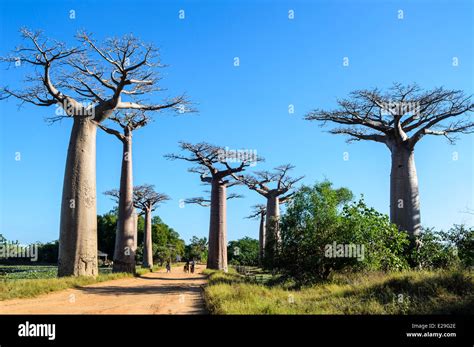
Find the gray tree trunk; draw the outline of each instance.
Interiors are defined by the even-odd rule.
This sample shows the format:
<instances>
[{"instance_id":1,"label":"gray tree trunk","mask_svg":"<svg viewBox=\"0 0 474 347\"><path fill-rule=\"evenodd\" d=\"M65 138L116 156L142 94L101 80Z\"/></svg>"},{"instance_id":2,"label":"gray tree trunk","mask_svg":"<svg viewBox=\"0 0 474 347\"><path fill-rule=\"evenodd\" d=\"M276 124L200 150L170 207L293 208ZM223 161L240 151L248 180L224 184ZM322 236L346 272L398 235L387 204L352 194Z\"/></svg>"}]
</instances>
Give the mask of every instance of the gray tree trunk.
<instances>
[{"instance_id":1,"label":"gray tree trunk","mask_svg":"<svg viewBox=\"0 0 474 347\"><path fill-rule=\"evenodd\" d=\"M396 224L400 230L407 231L413 242L419 234L421 227L420 208L418 182L413 149L402 144L400 145L394 145L390 147L392 160L391 169L390 200L390 216L391 222Z\"/></svg>"},{"instance_id":2,"label":"gray tree trunk","mask_svg":"<svg viewBox=\"0 0 474 347\"><path fill-rule=\"evenodd\" d=\"M75 117L71 133L67 156L64 178L61 208L58 271L58 276L96 276L98 272L97 251L97 222L96 199L96 140L97 126L90 120L86 118Z\"/></svg>"},{"instance_id":3,"label":"gray tree trunk","mask_svg":"<svg viewBox=\"0 0 474 347\"><path fill-rule=\"evenodd\" d=\"M143 267L148 268L152 268L153 266L152 240L152 230L151 211L149 210L145 210L145 226L144 239L143 262Z\"/></svg>"},{"instance_id":4,"label":"gray tree trunk","mask_svg":"<svg viewBox=\"0 0 474 347\"><path fill-rule=\"evenodd\" d=\"M261 213L260 217L259 236L259 259L260 263L262 263L264 258L265 240L266 235L265 234L265 214L263 213Z\"/></svg>"},{"instance_id":5,"label":"gray tree trunk","mask_svg":"<svg viewBox=\"0 0 474 347\"><path fill-rule=\"evenodd\" d=\"M116 234L114 258L113 268L113 272L122 272L135 273L135 238L136 228L133 201L133 183L132 160L132 138L131 133L125 135L123 142L123 153L121 170L120 189L118 211L118 221Z\"/></svg>"},{"instance_id":6,"label":"gray tree trunk","mask_svg":"<svg viewBox=\"0 0 474 347\"><path fill-rule=\"evenodd\" d=\"M138 213L137 215L135 208L134 211L133 215L134 221L134 248L133 248L135 252L136 252L138 245Z\"/></svg>"},{"instance_id":7,"label":"gray tree trunk","mask_svg":"<svg viewBox=\"0 0 474 347\"><path fill-rule=\"evenodd\" d=\"M266 231L265 240L265 247L264 252L267 265L271 265L275 256L280 241L279 222L280 215L279 196L268 195L267 198L267 205L266 209L267 213L266 218L266 223L265 227Z\"/></svg>"},{"instance_id":8,"label":"gray tree trunk","mask_svg":"<svg viewBox=\"0 0 474 347\"><path fill-rule=\"evenodd\" d=\"M209 231L209 247L207 267L211 269L222 270L227 271L227 252L226 229L226 185L220 183L218 179L212 179L211 188L210 224Z\"/></svg>"}]
</instances>

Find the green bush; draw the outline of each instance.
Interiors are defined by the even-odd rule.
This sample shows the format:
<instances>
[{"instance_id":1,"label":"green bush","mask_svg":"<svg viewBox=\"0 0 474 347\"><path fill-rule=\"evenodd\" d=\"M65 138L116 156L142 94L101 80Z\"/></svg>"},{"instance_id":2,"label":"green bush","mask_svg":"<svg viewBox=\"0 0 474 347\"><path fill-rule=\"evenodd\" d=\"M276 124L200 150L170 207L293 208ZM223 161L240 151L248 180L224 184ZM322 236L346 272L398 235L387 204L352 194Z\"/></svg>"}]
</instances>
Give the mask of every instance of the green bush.
<instances>
[{"instance_id":1,"label":"green bush","mask_svg":"<svg viewBox=\"0 0 474 347\"><path fill-rule=\"evenodd\" d=\"M465 267L474 267L474 227L467 227L464 225L455 225L447 232L440 232L441 236L445 242L451 245L454 249L454 254L458 257L461 264Z\"/></svg>"},{"instance_id":2,"label":"green bush","mask_svg":"<svg viewBox=\"0 0 474 347\"><path fill-rule=\"evenodd\" d=\"M232 265L239 265L254 266L258 265L259 257L259 241L255 239L249 237L245 237L235 241L230 241L228 245L228 251L229 263Z\"/></svg>"},{"instance_id":3,"label":"green bush","mask_svg":"<svg viewBox=\"0 0 474 347\"><path fill-rule=\"evenodd\" d=\"M395 225L390 223L387 216L381 214L365 205L363 199L354 203L349 203L352 198L352 193L346 188L334 189L329 181L325 181L312 187L303 186L295 195L281 221L281 245L276 266L285 275L294 279L298 284L305 284L326 279L333 271L346 269L353 270L399 270L407 267L407 263L403 257L404 248L408 243L407 234L399 232Z\"/></svg>"},{"instance_id":4,"label":"green bush","mask_svg":"<svg viewBox=\"0 0 474 347\"><path fill-rule=\"evenodd\" d=\"M451 229L446 232L442 231L437 231L433 228L423 228L419 238L419 246L415 249L411 255L413 262L421 268L427 269L446 268L451 268L459 266L472 267L474 262L474 228L461 225L454 225Z\"/></svg>"},{"instance_id":5,"label":"green bush","mask_svg":"<svg viewBox=\"0 0 474 347\"><path fill-rule=\"evenodd\" d=\"M351 243L364 245L364 260L356 263L353 267L354 269L358 268L362 270L380 270L384 271L395 270L401 270L409 267L404 255L406 247L410 244L407 234L399 231L395 224L390 223L388 216L378 212L375 209L367 207L362 197L358 202L350 204L344 206L342 214L341 229L343 229L342 234L347 236Z\"/></svg>"}]
</instances>

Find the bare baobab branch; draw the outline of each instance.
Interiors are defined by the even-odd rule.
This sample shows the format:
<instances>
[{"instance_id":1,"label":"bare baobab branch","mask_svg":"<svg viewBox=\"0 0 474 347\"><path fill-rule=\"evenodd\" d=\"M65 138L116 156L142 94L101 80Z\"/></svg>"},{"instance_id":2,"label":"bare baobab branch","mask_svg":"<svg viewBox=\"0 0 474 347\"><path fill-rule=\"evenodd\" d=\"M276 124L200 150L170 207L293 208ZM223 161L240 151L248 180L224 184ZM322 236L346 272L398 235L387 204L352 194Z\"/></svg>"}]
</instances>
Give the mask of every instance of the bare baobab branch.
<instances>
[{"instance_id":1,"label":"bare baobab branch","mask_svg":"<svg viewBox=\"0 0 474 347\"><path fill-rule=\"evenodd\" d=\"M353 140L371 140L386 143L388 147L392 142L406 141L412 148L425 135L441 135L445 136L451 133L470 133L474 128L474 121L470 120L469 115L474 109L474 105L471 101L471 96L467 96L460 90L446 90L441 87L427 91L423 91L415 84L406 86L396 83L383 95L378 89L370 90L360 90L352 92L349 99L338 100L339 108L333 111L315 110L306 115L305 119L320 121L323 125L329 122L351 126L346 128L338 128L331 130L332 134L346 134ZM458 117L463 115L467 116L459 122L445 124L447 120ZM370 129L372 133L363 129Z\"/></svg>"},{"instance_id":2,"label":"bare baobab branch","mask_svg":"<svg viewBox=\"0 0 474 347\"><path fill-rule=\"evenodd\" d=\"M211 199L209 198L199 197L195 197L193 198L185 199L184 203L187 204L196 204L203 207L207 207L211 206Z\"/></svg>"},{"instance_id":3,"label":"bare baobab branch","mask_svg":"<svg viewBox=\"0 0 474 347\"><path fill-rule=\"evenodd\" d=\"M252 206L252 213L248 216L244 218L251 219L260 218L261 214L266 215L266 205L262 204L259 204Z\"/></svg>"},{"instance_id":4,"label":"bare baobab branch","mask_svg":"<svg viewBox=\"0 0 474 347\"><path fill-rule=\"evenodd\" d=\"M145 185L134 186L134 203L135 207L141 210L148 210L151 212L157 208L158 204L171 199L168 195L156 192L153 185L143 184Z\"/></svg>"},{"instance_id":5,"label":"bare baobab branch","mask_svg":"<svg viewBox=\"0 0 474 347\"><path fill-rule=\"evenodd\" d=\"M104 192L104 195L110 196L112 199L118 203L118 202L120 196L120 194L119 190L115 189L114 189Z\"/></svg>"}]
</instances>

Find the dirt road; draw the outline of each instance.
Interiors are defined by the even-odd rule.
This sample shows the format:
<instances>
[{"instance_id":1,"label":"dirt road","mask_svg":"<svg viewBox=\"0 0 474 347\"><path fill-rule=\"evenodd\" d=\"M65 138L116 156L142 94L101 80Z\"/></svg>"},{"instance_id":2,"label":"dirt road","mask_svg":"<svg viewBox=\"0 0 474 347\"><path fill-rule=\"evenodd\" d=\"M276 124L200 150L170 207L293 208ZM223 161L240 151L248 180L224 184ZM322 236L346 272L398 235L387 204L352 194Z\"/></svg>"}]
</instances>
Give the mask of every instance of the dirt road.
<instances>
[{"instance_id":1,"label":"dirt road","mask_svg":"<svg viewBox=\"0 0 474 347\"><path fill-rule=\"evenodd\" d=\"M77 289L69 289L29 299L16 299L4 301L0 301L0 314L206 314L201 287L207 281L201 273L205 266L198 266L195 274L185 274L182 268L174 268L170 274L163 270L153 273L149 273L138 278L132 278L109 281L87 286Z\"/></svg>"}]
</instances>

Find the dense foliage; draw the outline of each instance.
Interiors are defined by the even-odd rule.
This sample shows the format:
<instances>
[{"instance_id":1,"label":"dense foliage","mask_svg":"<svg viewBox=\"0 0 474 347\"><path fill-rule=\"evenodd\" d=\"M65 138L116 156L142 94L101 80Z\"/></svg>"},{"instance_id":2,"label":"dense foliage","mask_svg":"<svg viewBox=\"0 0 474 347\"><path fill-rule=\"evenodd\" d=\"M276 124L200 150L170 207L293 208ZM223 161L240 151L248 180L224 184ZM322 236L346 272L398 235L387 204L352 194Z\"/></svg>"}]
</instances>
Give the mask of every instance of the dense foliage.
<instances>
[{"instance_id":1,"label":"dense foliage","mask_svg":"<svg viewBox=\"0 0 474 347\"><path fill-rule=\"evenodd\" d=\"M412 257L414 261L419 267L427 269L448 268L459 266L468 268L474 266L474 228L461 225L454 225L451 229L446 232L442 231L437 231L433 228L423 228L420 237L420 244L418 248L414 250Z\"/></svg>"},{"instance_id":2,"label":"dense foliage","mask_svg":"<svg viewBox=\"0 0 474 347\"><path fill-rule=\"evenodd\" d=\"M281 246L277 262L274 266L284 274L295 279L298 283L308 283L327 278L335 270L352 269L389 270L406 268L406 262L403 258L404 246L408 243L406 235L398 232L397 228L389 222L387 217L368 207L361 198L358 202L350 203L353 194L346 188L333 189L331 182L325 181L312 187L304 186L296 193L281 221Z\"/></svg>"},{"instance_id":3,"label":"dense foliage","mask_svg":"<svg viewBox=\"0 0 474 347\"><path fill-rule=\"evenodd\" d=\"M259 241L255 239L249 237L245 237L238 240L228 242L228 251L229 263L232 265L239 265L254 266L258 265L259 257Z\"/></svg>"},{"instance_id":4,"label":"dense foliage","mask_svg":"<svg viewBox=\"0 0 474 347\"><path fill-rule=\"evenodd\" d=\"M193 236L189 244L185 246L185 253L184 258L189 261L194 260L203 263L207 261L208 251L208 245L207 238L203 237L204 238L200 238Z\"/></svg>"}]
</instances>

